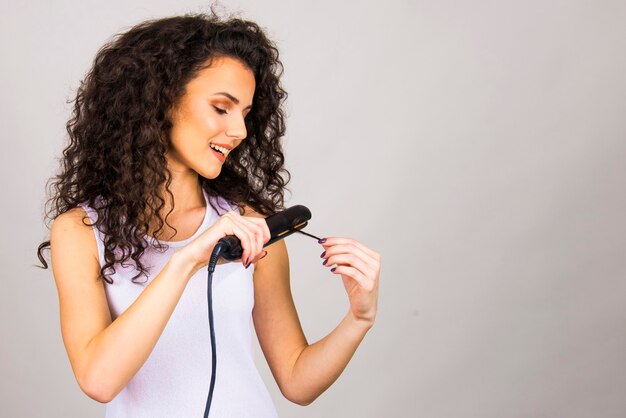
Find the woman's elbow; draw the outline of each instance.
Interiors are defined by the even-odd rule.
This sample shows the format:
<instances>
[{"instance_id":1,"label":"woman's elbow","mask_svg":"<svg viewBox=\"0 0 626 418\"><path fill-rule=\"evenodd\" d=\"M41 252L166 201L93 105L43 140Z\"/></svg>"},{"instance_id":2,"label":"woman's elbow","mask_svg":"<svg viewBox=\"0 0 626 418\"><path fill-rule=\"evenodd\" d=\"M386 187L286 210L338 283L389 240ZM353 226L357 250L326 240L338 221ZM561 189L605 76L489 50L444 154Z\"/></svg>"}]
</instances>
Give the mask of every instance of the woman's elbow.
<instances>
[{"instance_id":1,"label":"woman's elbow","mask_svg":"<svg viewBox=\"0 0 626 418\"><path fill-rule=\"evenodd\" d=\"M97 376L85 376L82 378L78 379L79 386L84 393L92 399L103 404L109 403L117 394L117 392L108 387L105 380L101 377Z\"/></svg>"},{"instance_id":2,"label":"woman's elbow","mask_svg":"<svg viewBox=\"0 0 626 418\"><path fill-rule=\"evenodd\" d=\"M307 406L311 404L314 400L313 398L312 400L308 400L292 401L293 402L301 406Z\"/></svg>"},{"instance_id":3,"label":"woman's elbow","mask_svg":"<svg viewBox=\"0 0 626 418\"><path fill-rule=\"evenodd\" d=\"M316 398L294 398L290 399L290 401L298 405L303 406L307 406L314 402Z\"/></svg>"},{"instance_id":4,"label":"woman's elbow","mask_svg":"<svg viewBox=\"0 0 626 418\"><path fill-rule=\"evenodd\" d=\"M301 406L307 406L311 404L316 398L316 397L310 398L312 397L305 397L299 394L284 390L281 390L281 392L285 398L291 402Z\"/></svg>"}]
</instances>

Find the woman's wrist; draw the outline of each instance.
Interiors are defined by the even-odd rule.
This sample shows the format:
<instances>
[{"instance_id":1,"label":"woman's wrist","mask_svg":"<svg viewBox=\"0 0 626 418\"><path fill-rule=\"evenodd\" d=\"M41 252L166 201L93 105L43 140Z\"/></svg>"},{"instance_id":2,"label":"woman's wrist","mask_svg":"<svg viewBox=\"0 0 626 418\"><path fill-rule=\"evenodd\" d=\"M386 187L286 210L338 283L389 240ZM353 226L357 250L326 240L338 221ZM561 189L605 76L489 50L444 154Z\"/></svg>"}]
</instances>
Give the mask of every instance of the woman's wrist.
<instances>
[{"instance_id":1,"label":"woman's wrist","mask_svg":"<svg viewBox=\"0 0 626 418\"><path fill-rule=\"evenodd\" d=\"M368 320L370 319L366 319L358 318L351 312L353 311L349 311L347 315L348 320L349 320L353 327L357 328L363 331L363 332L367 332L373 327L375 319Z\"/></svg>"},{"instance_id":2,"label":"woman's wrist","mask_svg":"<svg viewBox=\"0 0 626 418\"><path fill-rule=\"evenodd\" d=\"M186 246L175 252L171 257L169 262L175 270L183 274L187 280L193 276L196 272L200 270L203 266L198 264L191 255L188 250L185 250Z\"/></svg>"}]
</instances>

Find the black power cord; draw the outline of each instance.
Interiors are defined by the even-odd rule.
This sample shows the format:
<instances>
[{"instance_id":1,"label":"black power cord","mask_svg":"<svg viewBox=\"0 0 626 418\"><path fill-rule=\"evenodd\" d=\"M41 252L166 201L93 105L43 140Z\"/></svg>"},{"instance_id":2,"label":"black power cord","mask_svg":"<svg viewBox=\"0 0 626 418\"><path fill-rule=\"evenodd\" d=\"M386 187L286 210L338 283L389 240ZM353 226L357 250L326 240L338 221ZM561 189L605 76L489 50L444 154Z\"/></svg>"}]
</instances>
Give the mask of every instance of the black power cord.
<instances>
[{"instance_id":1,"label":"black power cord","mask_svg":"<svg viewBox=\"0 0 626 418\"><path fill-rule=\"evenodd\" d=\"M214 326L212 303L212 280L214 271L218 260L222 253L227 249L228 245L222 242L218 242L215 246L211 255L210 261L208 265L208 277L207 290L208 310L208 314L210 330L210 336L212 352L212 370L209 391L205 407L204 418L208 418L215 384L217 359Z\"/></svg>"},{"instance_id":2,"label":"black power cord","mask_svg":"<svg viewBox=\"0 0 626 418\"><path fill-rule=\"evenodd\" d=\"M239 240L234 236L228 236L219 240L216 244L211 255L208 267L207 294L209 323L210 329L210 336L212 351L212 371L209 390L204 413L204 418L208 418L215 384L217 359L214 326L212 303L212 282L213 274L218 260L221 256L227 260L232 261L242 256L242 249ZM298 205L266 218L267 223L270 228L271 238L264 246L266 246L295 232L298 232L320 241L318 237L300 230L308 223L306 222L311 216L310 211L304 206Z\"/></svg>"}]
</instances>

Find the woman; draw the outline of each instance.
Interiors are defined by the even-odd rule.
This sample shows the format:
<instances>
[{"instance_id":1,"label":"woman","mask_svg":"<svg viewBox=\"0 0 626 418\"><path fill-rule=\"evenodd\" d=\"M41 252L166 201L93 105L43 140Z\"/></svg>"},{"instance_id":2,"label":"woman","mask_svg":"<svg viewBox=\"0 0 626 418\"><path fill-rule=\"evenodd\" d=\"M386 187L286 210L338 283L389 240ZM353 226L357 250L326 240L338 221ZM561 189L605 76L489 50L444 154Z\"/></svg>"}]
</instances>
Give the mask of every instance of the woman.
<instances>
[{"instance_id":1,"label":"woman","mask_svg":"<svg viewBox=\"0 0 626 418\"><path fill-rule=\"evenodd\" d=\"M50 245L52 269L59 295L62 335L73 371L81 389L91 398L107 404L107 417L201 416L205 406L211 370L206 293L208 259L217 241L228 234L239 237L244 251L240 261L219 264L214 272L213 287L216 342L219 363L210 416L276 417L276 410L254 364L251 343L251 317L264 354L283 396L300 405L309 405L337 379L376 318L380 256L356 240L337 237L321 239L323 263L342 279L351 302L348 314L328 336L310 345L303 334L290 292L288 255L284 239L264 248L270 234L263 218L283 208L286 182L281 139L285 131L282 103L286 95L279 82L282 69L277 49L257 24L236 18L221 20L215 13L153 20L137 25L102 48L78 90L72 117L67 125L70 141L63 154L63 168L54 180L49 217L53 219L49 241L40 245L38 255L47 269L41 252Z\"/></svg>"}]
</instances>

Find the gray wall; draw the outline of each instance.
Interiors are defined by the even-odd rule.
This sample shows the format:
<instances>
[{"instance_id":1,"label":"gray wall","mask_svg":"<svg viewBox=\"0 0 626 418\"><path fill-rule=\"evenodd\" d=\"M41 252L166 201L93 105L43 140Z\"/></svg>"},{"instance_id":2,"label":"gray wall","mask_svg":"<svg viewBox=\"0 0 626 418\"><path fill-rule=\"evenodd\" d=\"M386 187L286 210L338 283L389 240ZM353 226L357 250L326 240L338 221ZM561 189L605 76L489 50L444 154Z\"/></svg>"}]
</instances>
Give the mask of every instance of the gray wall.
<instances>
[{"instance_id":1,"label":"gray wall","mask_svg":"<svg viewBox=\"0 0 626 418\"><path fill-rule=\"evenodd\" d=\"M228 1L227 9L259 22L276 41L282 53L288 98L287 164L293 175L289 204L306 204L314 214L308 230L318 235L352 236L383 254L378 321L339 380L312 405L302 408L283 399L257 346L259 367L282 417L619 417L626 412L625 260L626 240L626 193L624 189L626 150L626 3L622 1L475 1L299 2L275 1ZM71 109L67 103L98 49L110 36L148 18L206 9L203 1L39 1L3 3L0 7L0 77L2 132L0 175L3 196L0 250L3 272L0 300L0 415L8 417L100 417L105 407L86 397L75 383L60 335L56 289L50 271L35 269L35 247L48 235L42 220L45 182L55 169L65 138L64 125ZM329 334L347 311L348 301L341 282L320 265L318 244L302 236L289 237L294 297L309 343Z\"/></svg>"}]
</instances>

